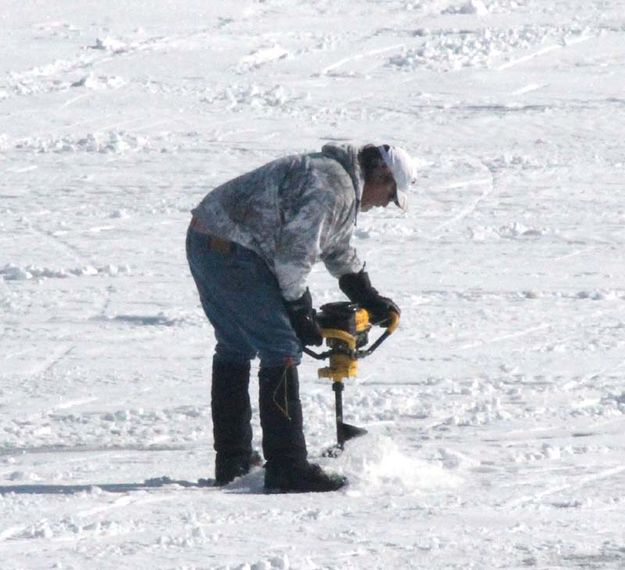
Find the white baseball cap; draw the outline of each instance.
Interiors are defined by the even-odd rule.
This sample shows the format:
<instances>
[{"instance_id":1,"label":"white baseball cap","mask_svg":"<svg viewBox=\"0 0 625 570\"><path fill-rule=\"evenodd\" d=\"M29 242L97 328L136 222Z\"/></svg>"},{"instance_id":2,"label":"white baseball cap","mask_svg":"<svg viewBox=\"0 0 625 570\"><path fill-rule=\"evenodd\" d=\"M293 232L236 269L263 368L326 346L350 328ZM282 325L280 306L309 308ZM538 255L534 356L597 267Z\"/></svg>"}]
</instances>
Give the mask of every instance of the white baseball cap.
<instances>
[{"instance_id":1,"label":"white baseball cap","mask_svg":"<svg viewBox=\"0 0 625 570\"><path fill-rule=\"evenodd\" d=\"M411 156L403 148L396 146L383 145L377 147L385 163L391 171L396 184L397 190L394 202L402 211L406 211L408 200L407 191L411 185L416 181L417 171L415 163Z\"/></svg>"}]
</instances>

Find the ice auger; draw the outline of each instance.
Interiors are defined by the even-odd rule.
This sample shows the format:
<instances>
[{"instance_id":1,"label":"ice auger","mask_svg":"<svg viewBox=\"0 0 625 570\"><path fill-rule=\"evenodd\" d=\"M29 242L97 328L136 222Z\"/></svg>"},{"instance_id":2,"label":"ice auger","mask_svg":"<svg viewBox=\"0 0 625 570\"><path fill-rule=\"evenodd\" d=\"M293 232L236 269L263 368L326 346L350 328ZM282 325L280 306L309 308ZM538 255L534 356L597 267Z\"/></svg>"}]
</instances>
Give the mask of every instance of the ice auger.
<instances>
[{"instance_id":1,"label":"ice auger","mask_svg":"<svg viewBox=\"0 0 625 570\"><path fill-rule=\"evenodd\" d=\"M370 322L368 311L357 304L346 302L336 302L323 305L317 315L317 320L321 328L323 337L329 350L321 354L304 347L304 352L318 360L329 359L329 365L318 370L318 378L327 378L333 382L332 387L335 394L335 407L337 444L328 450L324 455L333 456L340 454L346 441L366 434L367 430L343 422L343 409L342 396L345 379L356 376L358 372L358 360L372 354L396 329L399 323L399 316L392 311L390 319L378 324L387 328L383 334L367 348L369 333L373 323Z\"/></svg>"}]
</instances>

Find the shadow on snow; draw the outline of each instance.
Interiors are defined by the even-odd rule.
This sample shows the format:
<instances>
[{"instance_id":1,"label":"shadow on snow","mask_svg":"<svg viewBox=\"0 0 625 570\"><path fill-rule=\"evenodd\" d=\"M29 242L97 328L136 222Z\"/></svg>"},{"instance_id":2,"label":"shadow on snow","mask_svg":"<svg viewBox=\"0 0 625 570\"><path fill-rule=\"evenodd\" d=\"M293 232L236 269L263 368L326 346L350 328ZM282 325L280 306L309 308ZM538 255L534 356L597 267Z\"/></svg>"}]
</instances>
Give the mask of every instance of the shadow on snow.
<instances>
[{"instance_id":1,"label":"shadow on snow","mask_svg":"<svg viewBox=\"0 0 625 570\"><path fill-rule=\"evenodd\" d=\"M141 483L118 483L96 484L72 484L68 485L38 484L6 485L0 486L0 495L13 494L22 494L45 495L50 494L69 495L81 493L90 493L97 489L111 493L124 493L133 491L148 490L161 487L174 486L186 488L194 488L213 487L213 480L202 480L202 482L193 482L185 480L174 480L167 477L158 477L160 478L149 479Z\"/></svg>"}]
</instances>

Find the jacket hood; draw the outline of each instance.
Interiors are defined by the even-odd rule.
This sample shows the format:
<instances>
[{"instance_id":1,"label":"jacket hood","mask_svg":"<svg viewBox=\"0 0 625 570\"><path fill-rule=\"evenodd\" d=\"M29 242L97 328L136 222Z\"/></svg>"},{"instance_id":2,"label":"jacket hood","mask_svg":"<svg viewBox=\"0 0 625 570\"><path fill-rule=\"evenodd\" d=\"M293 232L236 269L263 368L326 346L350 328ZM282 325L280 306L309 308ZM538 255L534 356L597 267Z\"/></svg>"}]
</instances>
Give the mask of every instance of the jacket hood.
<instances>
[{"instance_id":1,"label":"jacket hood","mask_svg":"<svg viewBox=\"0 0 625 570\"><path fill-rule=\"evenodd\" d=\"M358 157L360 147L352 145L345 145L327 144L322 147L322 153L326 156L335 160L340 163L350 176L354 187L358 204L360 203L362 196L364 181Z\"/></svg>"}]
</instances>

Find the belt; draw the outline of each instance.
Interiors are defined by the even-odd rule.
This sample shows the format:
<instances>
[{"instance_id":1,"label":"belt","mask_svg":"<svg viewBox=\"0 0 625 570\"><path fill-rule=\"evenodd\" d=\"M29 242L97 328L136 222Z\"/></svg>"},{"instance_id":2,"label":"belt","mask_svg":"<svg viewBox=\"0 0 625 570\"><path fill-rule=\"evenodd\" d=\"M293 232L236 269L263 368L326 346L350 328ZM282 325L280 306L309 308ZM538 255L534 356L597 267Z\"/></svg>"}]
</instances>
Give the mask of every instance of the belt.
<instances>
[{"instance_id":1,"label":"belt","mask_svg":"<svg viewBox=\"0 0 625 570\"><path fill-rule=\"evenodd\" d=\"M208 231L199 219L193 217L189 227L207 238L207 245L208 249L224 254L230 254L235 248L236 244L213 234Z\"/></svg>"}]
</instances>

